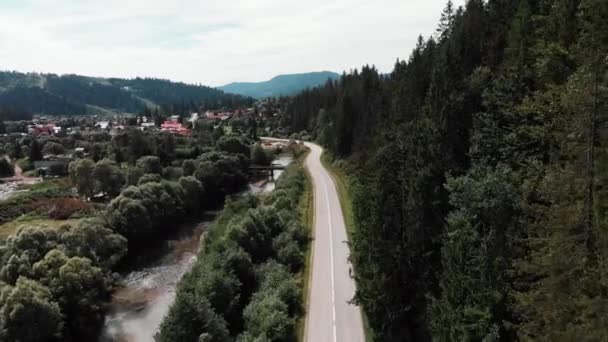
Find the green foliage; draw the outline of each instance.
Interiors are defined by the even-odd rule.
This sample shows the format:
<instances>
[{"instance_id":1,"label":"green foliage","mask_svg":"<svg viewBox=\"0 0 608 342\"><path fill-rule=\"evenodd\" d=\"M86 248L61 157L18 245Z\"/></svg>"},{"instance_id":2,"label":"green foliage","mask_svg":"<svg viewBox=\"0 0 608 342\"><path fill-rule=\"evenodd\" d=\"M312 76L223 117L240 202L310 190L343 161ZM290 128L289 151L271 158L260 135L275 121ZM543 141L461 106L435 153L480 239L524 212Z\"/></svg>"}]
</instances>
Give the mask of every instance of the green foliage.
<instances>
[{"instance_id":1,"label":"green foliage","mask_svg":"<svg viewBox=\"0 0 608 342\"><path fill-rule=\"evenodd\" d=\"M2 287L0 298L0 338L5 341L18 341L31 342L60 340L62 329L63 317L58 304L54 299L50 290L46 287L32 280L21 278L17 281L14 287Z\"/></svg>"},{"instance_id":2,"label":"green foliage","mask_svg":"<svg viewBox=\"0 0 608 342\"><path fill-rule=\"evenodd\" d=\"M76 160L70 163L68 167L68 172L72 183L78 190L80 194L90 198L97 192L113 197L117 195L123 187L126 181L123 172L114 161L107 159L100 160L96 163L90 159L86 158Z\"/></svg>"},{"instance_id":3,"label":"green foliage","mask_svg":"<svg viewBox=\"0 0 608 342\"><path fill-rule=\"evenodd\" d=\"M138 179L137 185L140 186L147 183L158 183L162 181L162 179L160 175L156 174L145 174Z\"/></svg>"},{"instance_id":4,"label":"green foliage","mask_svg":"<svg viewBox=\"0 0 608 342\"><path fill-rule=\"evenodd\" d=\"M185 292L177 296L175 301L166 317L163 321L160 327L160 332L157 337L160 342L200 341L211 342L225 342L230 341L226 323L221 316L214 312L209 303L205 299L200 300L193 294Z\"/></svg>"},{"instance_id":5,"label":"green foliage","mask_svg":"<svg viewBox=\"0 0 608 342\"><path fill-rule=\"evenodd\" d=\"M64 337L71 338L84 337L88 336L93 337L103 322L103 307L100 300L107 297L108 291L105 279L101 269L93 266L89 259L78 257L69 258L59 250L55 249L47 253L43 259L33 265L34 276L43 284L47 286L60 305L61 311L66 317Z\"/></svg>"},{"instance_id":6,"label":"green foliage","mask_svg":"<svg viewBox=\"0 0 608 342\"><path fill-rule=\"evenodd\" d=\"M105 269L112 269L127 253L127 240L122 236L113 232L112 230L104 226L100 220L85 220L75 227L68 226L60 230L63 251L69 256L79 256L88 258L96 265L98 265Z\"/></svg>"},{"instance_id":7,"label":"green foliage","mask_svg":"<svg viewBox=\"0 0 608 342\"><path fill-rule=\"evenodd\" d=\"M116 163L108 159L103 159L96 163L92 173L95 181L95 190L106 195L113 197L119 194L125 182L125 178L122 172Z\"/></svg>"},{"instance_id":8,"label":"green foliage","mask_svg":"<svg viewBox=\"0 0 608 342\"><path fill-rule=\"evenodd\" d=\"M32 171L35 169L34 164L32 159L28 158L24 158L17 161L16 164L21 168L22 172Z\"/></svg>"},{"instance_id":9,"label":"green foliage","mask_svg":"<svg viewBox=\"0 0 608 342\"><path fill-rule=\"evenodd\" d=\"M259 206L257 200L246 198L235 201L229 200L206 240L206 247L200 254L191 271L180 281L175 302L162 324L159 336L161 341L189 340L204 335L212 341L238 337L238 341L284 341L294 338L296 317L302 313L301 286L295 275L301 268L307 236L298 216L291 213L297 212L297 201L304 188L305 176L300 167L292 166L283 174L277 191L267 205ZM278 209L271 207L272 203L288 203L285 208ZM206 159L222 158L218 156L207 155ZM283 197L290 197L285 202Z\"/></svg>"},{"instance_id":10,"label":"green foliage","mask_svg":"<svg viewBox=\"0 0 608 342\"><path fill-rule=\"evenodd\" d=\"M70 179L77 189L79 193L87 197L91 197L95 189L95 185L94 178L92 177L95 166L94 160L89 159L79 159L70 163L68 169Z\"/></svg>"},{"instance_id":11,"label":"green foliage","mask_svg":"<svg viewBox=\"0 0 608 342\"><path fill-rule=\"evenodd\" d=\"M170 166L163 168L163 172L162 174L163 178L169 180L176 181L183 176L183 171L181 167L177 167Z\"/></svg>"},{"instance_id":12,"label":"green foliage","mask_svg":"<svg viewBox=\"0 0 608 342\"><path fill-rule=\"evenodd\" d=\"M194 160L188 159L189 160L184 160L182 164L183 175L186 176L192 176L194 173L196 168L196 164Z\"/></svg>"},{"instance_id":13,"label":"green foliage","mask_svg":"<svg viewBox=\"0 0 608 342\"><path fill-rule=\"evenodd\" d=\"M186 212L191 213L195 213L201 208L201 204L204 198L204 191L202 183L195 178L191 176L181 177L178 181L183 190L184 196L183 201Z\"/></svg>"},{"instance_id":14,"label":"green foliage","mask_svg":"<svg viewBox=\"0 0 608 342\"><path fill-rule=\"evenodd\" d=\"M71 195L68 190L62 186L58 186L56 183L50 184L45 182L25 192L17 193L10 197L10 198L0 202L0 222L5 223L14 219L33 210L32 206L35 202L43 201L49 199L64 197L68 197Z\"/></svg>"},{"instance_id":15,"label":"green foliage","mask_svg":"<svg viewBox=\"0 0 608 342\"><path fill-rule=\"evenodd\" d=\"M454 208L447 218L448 229L442 250L443 275L440 284L442 291L441 300L433 304L433 335L442 340L477 340L505 338L514 335L510 324L513 320L507 309L510 277L513 273L512 267L513 261L522 253L515 237L522 234L520 204L522 200L513 183L511 171L502 167L495 170L473 170L470 175L448 180L447 186L450 191L450 202Z\"/></svg>"},{"instance_id":16,"label":"green foliage","mask_svg":"<svg viewBox=\"0 0 608 342\"><path fill-rule=\"evenodd\" d=\"M9 177L14 175L14 166L5 158L0 158L0 177Z\"/></svg>"},{"instance_id":17,"label":"green foliage","mask_svg":"<svg viewBox=\"0 0 608 342\"><path fill-rule=\"evenodd\" d=\"M127 243L126 239L103 226L100 221L86 220L74 227L66 226L56 229L37 227L23 227L14 235L9 237L0 253L0 257L3 265L0 269L0 284L8 284L0 295L0 336L15 333L10 329L20 329L19 320L30 319L31 323L50 324L47 320L53 320L54 331L48 333L49 327L41 326L40 340L55 340L51 335L62 341L77 341L95 338L103 322L104 312L104 303L108 298L109 271L126 253ZM26 284L45 295L30 294L32 302L23 303L38 311L41 316L21 317L38 313L20 312L17 306L23 299L13 303L6 300L11 286L14 291L22 291L24 278L33 279ZM49 307L56 307L59 318L55 318ZM44 298L47 303L38 303ZM13 337L9 341L21 339ZM25 331L22 336L28 336Z\"/></svg>"},{"instance_id":18,"label":"green foliage","mask_svg":"<svg viewBox=\"0 0 608 342\"><path fill-rule=\"evenodd\" d=\"M125 176L126 180L126 184L130 186L131 185L137 185L139 181L144 175L144 173L142 169L138 167L128 167L126 171L126 175Z\"/></svg>"},{"instance_id":19,"label":"green foliage","mask_svg":"<svg viewBox=\"0 0 608 342\"><path fill-rule=\"evenodd\" d=\"M608 252L606 176L608 161L605 143L608 132L604 124L608 105L608 34L608 2L599 0L546 0L492 1L470 0L460 9L449 2L441 17L436 37L426 40L420 37L408 60L397 62L391 74L384 77L369 65L341 76L339 80L305 91L293 97L278 99L285 114L280 123L296 138L305 129L333 155L342 158L352 171L355 221L351 250L357 285L355 300L364 310L377 341L527 340L556 341L580 339L603 340L608 336L606 325Z\"/></svg>"},{"instance_id":20,"label":"green foliage","mask_svg":"<svg viewBox=\"0 0 608 342\"><path fill-rule=\"evenodd\" d=\"M19 276L31 276L31 268L33 264L40 260L50 251L54 249L59 249L66 255L72 257L82 257L89 258L95 265L108 269L116 264L126 253L126 239L105 227L97 220L84 220L74 227L64 226L57 230L48 228L36 227L24 227L20 229L6 240L3 252L0 256L3 266L0 270L0 279L9 284L14 284Z\"/></svg>"},{"instance_id":21,"label":"green foliage","mask_svg":"<svg viewBox=\"0 0 608 342\"><path fill-rule=\"evenodd\" d=\"M153 156L144 156L137 160L136 165L146 174L162 174L162 167L160 158Z\"/></svg>"},{"instance_id":22,"label":"green foliage","mask_svg":"<svg viewBox=\"0 0 608 342\"><path fill-rule=\"evenodd\" d=\"M251 155L252 164L257 165L266 165L270 164L271 160L265 151L259 143L255 144L252 150Z\"/></svg>"},{"instance_id":23,"label":"green foliage","mask_svg":"<svg viewBox=\"0 0 608 342\"><path fill-rule=\"evenodd\" d=\"M136 186L131 186L122 191L120 195L111 201L106 210L106 220L109 226L116 231L128 238L130 242L134 242L140 239L158 234L160 230L167 227L172 227L169 223L181 218L184 210L183 203L183 190L178 183L166 182L151 182Z\"/></svg>"},{"instance_id":24,"label":"green foliage","mask_svg":"<svg viewBox=\"0 0 608 342\"><path fill-rule=\"evenodd\" d=\"M233 156L226 153L210 152L201 155L196 159L197 166L194 175L202 184L206 192L208 204L215 203L222 200L225 196L240 190L245 186L247 181L246 172L246 168L248 165L248 161L244 155Z\"/></svg>"},{"instance_id":25,"label":"green foliage","mask_svg":"<svg viewBox=\"0 0 608 342\"><path fill-rule=\"evenodd\" d=\"M246 308L243 314L245 318L247 331L245 340L252 339L255 341L259 340L266 341L280 341L285 339L285 337L290 335L294 328L294 320L289 316L287 306L275 293L267 294L259 292L253 298L251 302Z\"/></svg>"},{"instance_id":26,"label":"green foliage","mask_svg":"<svg viewBox=\"0 0 608 342\"><path fill-rule=\"evenodd\" d=\"M242 137L236 136L224 136L218 139L216 144L219 150L233 154L241 154L246 156L250 156L250 150L249 145Z\"/></svg>"},{"instance_id":27,"label":"green foliage","mask_svg":"<svg viewBox=\"0 0 608 342\"><path fill-rule=\"evenodd\" d=\"M14 141L10 146L8 150L8 153L11 158L15 159L19 159L23 157L24 157L23 152L22 146L21 145L18 141Z\"/></svg>"},{"instance_id":28,"label":"green foliage","mask_svg":"<svg viewBox=\"0 0 608 342\"><path fill-rule=\"evenodd\" d=\"M42 153L45 155L49 154L56 155L64 154L65 153L65 149L61 144L54 142L50 141L45 143L42 149Z\"/></svg>"}]
</instances>

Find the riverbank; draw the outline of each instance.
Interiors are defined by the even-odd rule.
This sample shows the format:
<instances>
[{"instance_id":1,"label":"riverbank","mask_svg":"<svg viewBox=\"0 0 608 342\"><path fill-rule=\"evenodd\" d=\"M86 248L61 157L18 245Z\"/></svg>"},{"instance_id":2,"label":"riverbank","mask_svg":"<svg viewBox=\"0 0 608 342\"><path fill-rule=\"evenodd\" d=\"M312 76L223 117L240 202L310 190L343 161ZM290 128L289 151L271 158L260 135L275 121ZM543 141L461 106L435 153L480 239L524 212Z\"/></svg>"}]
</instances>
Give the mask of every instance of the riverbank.
<instances>
[{"instance_id":1,"label":"riverbank","mask_svg":"<svg viewBox=\"0 0 608 342\"><path fill-rule=\"evenodd\" d=\"M160 324L175 300L176 287L184 275L190 270L196 261L203 242L221 229L217 226L228 223L223 215L217 216L218 212L214 212L198 222L193 222L178 226L176 232L165 239L139 251L139 256L127 261L127 265L120 273L118 281L120 286L114 291L100 340L103 342L148 341L152 342ZM252 195L262 195L271 193L275 188L276 183L284 171L276 171L274 180L268 180L258 186L254 183L250 182L246 191L234 197L240 198ZM287 166L292 162L294 158L284 154L275 160L278 165ZM225 206L230 206L230 199Z\"/></svg>"},{"instance_id":2,"label":"riverbank","mask_svg":"<svg viewBox=\"0 0 608 342\"><path fill-rule=\"evenodd\" d=\"M190 268L195 259L200 245L202 233L208 228L215 218L215 213L212 213L199 222L185 224L179 227L176 232L163 241L141 251L139 260L131 260L131 270L124 273L119 281L120 286L113 293L109 311L107 315L101 341L153 341L154 334L167 312L175 297L175 288L179 280Z\"/></svg>"},{"instance_id":3,"label":"riverbank","mask_svg":"<svg viewBox=\"0 0 608 342\"><path fill-rule=\"evenodd\" d=\"M175 302L161 325L158 341L193 341L203 334L207 334L211 340L222 340L240 337L248 340L263 339L275 340L296 339L295 323L302 314L302 281L299 275L303 267L308 235L299 215L298 204L306 182L304 172L300 166L292 164L278 181L277 190L261 199L252 196L228 201L224 210L205 238L205 245L192 268L179 284Z\"/></svg>"}]
</instances>

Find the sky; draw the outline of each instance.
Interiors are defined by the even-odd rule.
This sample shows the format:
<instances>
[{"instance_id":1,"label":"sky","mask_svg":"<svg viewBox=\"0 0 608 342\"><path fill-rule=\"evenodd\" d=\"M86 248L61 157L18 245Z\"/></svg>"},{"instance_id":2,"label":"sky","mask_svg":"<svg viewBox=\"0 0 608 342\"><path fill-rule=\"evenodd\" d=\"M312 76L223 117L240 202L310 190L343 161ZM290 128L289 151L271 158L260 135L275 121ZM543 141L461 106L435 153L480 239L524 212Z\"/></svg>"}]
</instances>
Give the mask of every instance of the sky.
<instances>
[{"instance_id":1,"label":"sky","mask_svg":"<svg viewBox=\"0 0 608 342\"><path fill-rule=\"evenodd\" d=\"M108 77L155 77L190 83L218 86L231 82L263 81L282 74L329 70L341 73L366 64L374 65L382 72L390 72L397 58L407 59L419 35L432 36L447 0L70 0L0 0L0 70L9 70ZM456 0L454 5L462 5L465 0Z\"/></svg>"}]
</instances>

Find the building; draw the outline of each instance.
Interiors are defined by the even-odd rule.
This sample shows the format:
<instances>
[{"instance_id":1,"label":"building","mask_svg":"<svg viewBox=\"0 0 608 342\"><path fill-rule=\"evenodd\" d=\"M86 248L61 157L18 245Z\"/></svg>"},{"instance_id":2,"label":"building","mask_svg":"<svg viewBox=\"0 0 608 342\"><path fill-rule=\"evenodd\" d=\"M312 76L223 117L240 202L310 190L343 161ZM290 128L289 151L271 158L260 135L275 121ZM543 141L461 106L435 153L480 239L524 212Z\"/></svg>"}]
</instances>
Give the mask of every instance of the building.
<instances>
[{"instance_id":1,"label":"building","mask_svg":"<svg viewBox=\"0 0 608 342\"><path fill-rule=\"evenodd\" d=\"M209 119L214 119L218 118L215 116L217 115L216 112L212 111L206 111L205 113L205 117Z\"/></svg>"},{"instance_id":2,"label":"building","mask_svg":"<svg viewBox=\"0 0 608 342\"><path fill-rule=\"evenodd\" d=\"M172 119L165 121L161 126L161 131L169 132L183 136L190 136L191 134L191 130L183 126L181 123L176 120Z\"/></svg>"},{"instance_id":3,"label":"building","mask_svg":"<svg viewBox=\"0 0 608 342\"><path fill-rule=\"evenodd\" d=\"M109 127L110 123L109 121L100 121L95 124L95 127L99 128L103 130L107 129Z\"/></svg>"},{"instance_id":4,"label":"building","mask_svg":"<svg viewBox=\"0 0 608 342\"><path fill-rule=\"evenodd\" d=\"M229 119L235 114L231 112L221 111L208 111L205 113L205 117L209 119L218 120L224 121Z\"/></svg>"},{"instance_id":5,"label":"building","mask_svg":"<svg viewBox=\"0 0 608 342\"><path fill-rule=\"evenodd\" d=\"M36 124L38 125L33 125L28 127L28 133L32 134L33 136L37 136L41 134L45 134L52 135L57 133L61 131L61 127L58 127L54 124Z\"/></svg>"},{"instance_id":6,"label":"building","mask_svg":"<svg viewBox=\"0 0 608 342\"><path fill-rule=\"evenodd\" d=\"M142 122L140 125L140 130L144 131L147 130L153 130L155 129L155 125L154 122Z\"/></svg>"}]
</instances>

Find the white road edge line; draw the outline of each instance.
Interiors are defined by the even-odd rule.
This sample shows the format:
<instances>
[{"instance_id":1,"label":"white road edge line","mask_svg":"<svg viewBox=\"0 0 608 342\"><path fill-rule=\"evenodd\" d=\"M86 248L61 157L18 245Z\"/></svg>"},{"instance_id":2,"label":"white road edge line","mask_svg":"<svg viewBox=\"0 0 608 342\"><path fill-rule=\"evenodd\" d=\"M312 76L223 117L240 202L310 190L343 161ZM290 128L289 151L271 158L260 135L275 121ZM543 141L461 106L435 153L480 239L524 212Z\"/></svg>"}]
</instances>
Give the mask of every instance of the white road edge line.
<instances>
[{"instance_id":1,"label":"white road edge line","mask_svg":"<svg viewBox=\"0 0 608 342\"><path fill-rule=\"evenodd\" d=\"M329 203L329 199L326 181L324 179L322 180L323 184L325 193L327 209L330 234L330 253L331 283L331 290L332 312L332 318L333 338L333 342L337 342L336 314L335 299L335 287L334 272L335 274L334 265L333 237L333 229L331 217L331 212Z\"/></svg>"}]
</instances>

